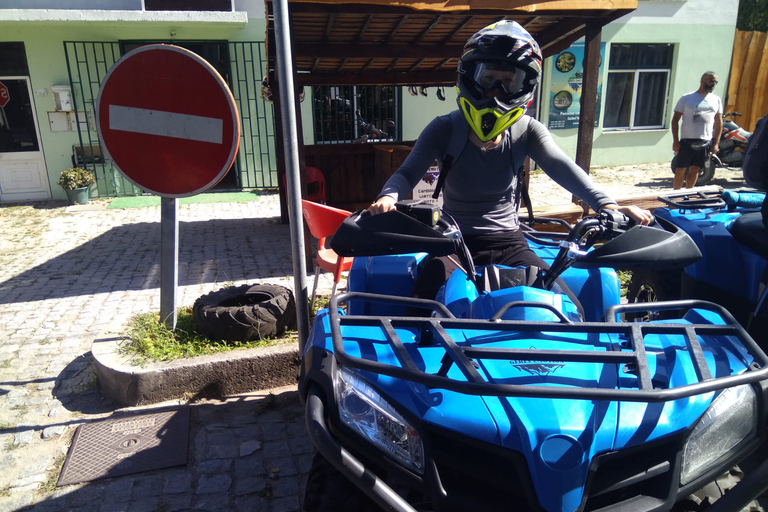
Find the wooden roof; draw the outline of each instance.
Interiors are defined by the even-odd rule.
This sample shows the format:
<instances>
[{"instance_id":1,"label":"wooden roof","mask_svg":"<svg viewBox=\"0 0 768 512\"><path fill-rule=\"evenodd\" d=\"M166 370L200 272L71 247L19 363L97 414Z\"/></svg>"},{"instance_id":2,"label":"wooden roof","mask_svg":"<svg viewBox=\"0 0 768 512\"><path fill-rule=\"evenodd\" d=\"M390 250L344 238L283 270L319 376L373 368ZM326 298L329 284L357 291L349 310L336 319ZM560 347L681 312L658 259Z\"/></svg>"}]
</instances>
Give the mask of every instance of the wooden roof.
<instances>
[{"instance_id":1,"label":"wooden roof","mask_svg":"<svg viewBox=\"0 0 768 512\"><path fill-rule=\"evenodd\" d=\"M352 0L289 0L288 9L297 85L455 85L457 62L465 41L478 30L500 19L513 19L528 30L539 42L545 57L558 53L584 34L589 24L603 26L635 9L638 0L558 0L532 4L527 0L463 0L461 4L453 0L366 0L362 3ZM274 70L275 58L273 3L268 0L267 51L270 71Z\"/></svg>"}]
</instances>

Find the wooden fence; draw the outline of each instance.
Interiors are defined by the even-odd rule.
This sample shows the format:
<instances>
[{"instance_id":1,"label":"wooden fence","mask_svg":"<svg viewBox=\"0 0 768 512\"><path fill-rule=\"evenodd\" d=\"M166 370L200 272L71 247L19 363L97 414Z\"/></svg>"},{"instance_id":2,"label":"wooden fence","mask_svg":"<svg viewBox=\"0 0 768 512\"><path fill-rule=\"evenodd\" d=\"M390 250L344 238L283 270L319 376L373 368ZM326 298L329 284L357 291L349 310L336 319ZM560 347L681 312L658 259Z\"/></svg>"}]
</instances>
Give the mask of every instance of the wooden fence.
<instances>
[{"instance_id":1,"label":"wooden fence","mask_svg":"<svg viewBox=\"0 0 768 512\"><path fill-rule=\"evenodd\" d=\"M743 116L735 121L742 127L750 131L754 131L756 121L768 113L768 90L767 86L768 78L768 34L764 32L749 32L736 30L725 112L737 111Z\"/></svg>"}]
</instances>

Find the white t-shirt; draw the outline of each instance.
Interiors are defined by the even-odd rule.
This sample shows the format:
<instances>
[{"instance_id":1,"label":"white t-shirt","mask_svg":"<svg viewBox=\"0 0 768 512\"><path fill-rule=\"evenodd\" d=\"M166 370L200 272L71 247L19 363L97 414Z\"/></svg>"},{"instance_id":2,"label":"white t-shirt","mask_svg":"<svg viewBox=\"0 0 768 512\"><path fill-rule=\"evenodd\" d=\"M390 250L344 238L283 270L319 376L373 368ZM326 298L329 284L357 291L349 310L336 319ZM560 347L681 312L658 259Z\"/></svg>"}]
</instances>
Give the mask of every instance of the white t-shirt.
<instances>
[{"instance_id":1,"label":"white t-shirt","mask_svg":"<svg viewBox=\"0 0 768 512\"><path fill-rule=\"evenodd\" d=\"M677 103L674 110L678 112L682 113L682 123L680 139L697 139L710 140L713 135L713 127L716 114L723 114L723 108L721 99L714 94L710 93L704 94L695 91L682 96Z\"/></svg>"}]
</instances>

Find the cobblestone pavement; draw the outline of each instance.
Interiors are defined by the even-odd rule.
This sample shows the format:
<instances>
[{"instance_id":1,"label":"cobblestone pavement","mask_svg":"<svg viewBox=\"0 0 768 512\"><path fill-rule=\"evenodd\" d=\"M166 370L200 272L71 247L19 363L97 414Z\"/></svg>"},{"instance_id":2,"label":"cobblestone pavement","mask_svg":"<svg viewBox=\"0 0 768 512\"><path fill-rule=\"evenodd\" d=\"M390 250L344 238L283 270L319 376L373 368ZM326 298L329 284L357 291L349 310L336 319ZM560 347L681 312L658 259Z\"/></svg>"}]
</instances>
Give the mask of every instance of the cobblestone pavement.
<instances>
[{"instance_id":1,"label":"cobblestone pavement","mask_svg":"<svg viewBox=\"0 0 768 512\"><path fill-rule=\"evenodd\" d=\"M296 511L313 450L304 433L303 412L294 387L190 403L191 417L189 452L187 466L55 488L56 479L77 425L121 414L137 414L185 404L179 401L129 409L104 397L99 390L90 355L91 341L106 330L123 325L133 314L159 310L160 207L106 210L109 200L95 200L83 206L67 206L57 201L24 205L0 204L0 469L0 511L30 510L151 511L201 510ZM293 286L289 227L280 223L277 196L266 195L258 202L181 205L179 209L180 232L178 305L191 305L197 297L224 285L263 282ZM624 195L670 188L672 175L666 164L594 171L593 175L611 194ZM540 173L532 176L531 194L535 205L557 204L570 199ZM733 171L714 183L731 189L744 184ZM327 276L320 289L330 290Z\"/></svg>"}]
</instances>

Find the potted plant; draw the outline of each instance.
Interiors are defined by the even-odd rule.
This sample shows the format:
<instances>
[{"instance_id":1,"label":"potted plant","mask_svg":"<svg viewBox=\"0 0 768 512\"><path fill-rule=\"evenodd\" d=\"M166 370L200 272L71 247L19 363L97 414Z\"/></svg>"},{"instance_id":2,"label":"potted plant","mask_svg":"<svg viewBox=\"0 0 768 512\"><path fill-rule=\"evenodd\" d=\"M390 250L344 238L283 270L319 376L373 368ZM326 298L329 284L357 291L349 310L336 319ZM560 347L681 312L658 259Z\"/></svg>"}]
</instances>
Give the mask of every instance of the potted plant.
<instances>
[{"instance_id":1,"label":"potted plant","mask_svg":"<svg viewBox=\"0 0 768 512\"><path fill-rule=\"evenodd\" d=\"M76 167L62 171L58 183L65 191L71 204L86 204L90 196L90 186L94 184L96 180L94 174L83 168Z\"/></svg>"}]
</instances>

